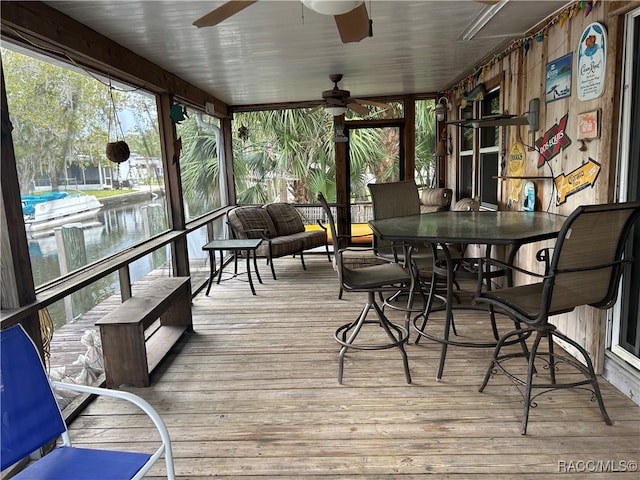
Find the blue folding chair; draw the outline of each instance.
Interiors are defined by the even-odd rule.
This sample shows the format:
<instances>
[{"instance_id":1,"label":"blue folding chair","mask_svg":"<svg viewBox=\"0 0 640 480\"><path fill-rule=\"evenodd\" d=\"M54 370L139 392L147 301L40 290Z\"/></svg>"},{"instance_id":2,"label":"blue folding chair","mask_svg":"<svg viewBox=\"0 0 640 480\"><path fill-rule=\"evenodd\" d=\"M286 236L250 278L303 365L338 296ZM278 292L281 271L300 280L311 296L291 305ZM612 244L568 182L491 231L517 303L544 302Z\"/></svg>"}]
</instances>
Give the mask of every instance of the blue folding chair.
<instances>
[{"instance_id":1,"label":"blue folding chair","mask_svg":"<svg viewBox=\"0 0 640 480\"><path fill-rule=\"evenodd\" d=\"M175 478L170 440L166 426L153 407L137 395L121 391L49 381L36 346L20 325L16 325L0 332L0 376L1 440L0 463L3 471L58 438L62 438L62 445L37 460L13 477L18 479L93 480L140 479L164 453L166 464L166 472L169 479ZM66 425L54 395L52 387L58 389L66 389L84 393L109 396L126 400L136 405L148 415L160 434L162 445L153 453L140 453L89 449L72 447Z\"/></svg>"}]
</instances>

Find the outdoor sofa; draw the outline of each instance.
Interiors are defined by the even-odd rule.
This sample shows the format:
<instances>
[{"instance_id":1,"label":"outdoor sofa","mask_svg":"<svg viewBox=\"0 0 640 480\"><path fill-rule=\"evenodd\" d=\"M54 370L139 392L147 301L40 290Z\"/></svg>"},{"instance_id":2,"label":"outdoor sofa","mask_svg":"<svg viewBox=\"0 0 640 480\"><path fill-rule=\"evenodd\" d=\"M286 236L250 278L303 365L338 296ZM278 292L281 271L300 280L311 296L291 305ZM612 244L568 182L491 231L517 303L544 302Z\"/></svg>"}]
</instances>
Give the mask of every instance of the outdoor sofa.
<instances>
[{"instance_id":1,"label":"outdoor sofa","mask_svg":"<svg viewBox=\"0 0 640 480\"><path fill-rule=\"evenodd\" d=\"M299 255L303 267L306 271L303 252L315 248L324 246L328 257L331 262L328 246L326 229L316 230L306 230L302 216L296 207L288 203L279 202L258 206L240 206L233 209L228 213L228 221L235 239L255 239L260 238L264 240L256 251L256 256L266 258L271 270L273 278L276 279L273 259L289 255Z\"/></svg>"}]
</instances>

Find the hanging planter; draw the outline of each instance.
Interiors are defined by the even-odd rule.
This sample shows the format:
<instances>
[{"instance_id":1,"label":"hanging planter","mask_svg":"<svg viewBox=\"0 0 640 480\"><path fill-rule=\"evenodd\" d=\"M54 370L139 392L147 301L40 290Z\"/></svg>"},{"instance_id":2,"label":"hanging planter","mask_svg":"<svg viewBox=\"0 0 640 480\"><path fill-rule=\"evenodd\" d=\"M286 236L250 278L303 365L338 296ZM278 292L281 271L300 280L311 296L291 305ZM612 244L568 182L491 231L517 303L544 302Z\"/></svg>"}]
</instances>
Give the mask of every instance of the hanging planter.
<instances>
[{"instance_id":1,"label":"hanging planter","mask_svg":"<svg viewBox=\"0 0 640 480\"><path fill-rule=\"evenodd\" d=\"M115 163L121 163L129 159L130 154L130 150L128 144L124 141L115 141L107 144L106 149L106 155L109 160Z\"/></svg>"},{"instance_id":2,"label":"hanging planter","mask_svg":"<svg viewBox=\"0 0 640 480\"><path fill-rule=\"evenodd\" d=\"M117 115L117 111L113 94L113 88L110 83L111 110L109 118L109 123L108 138L111 139L111 133L112 121L115 125L114 128L116 132L116 140L112 142L108 142L106 148L106 155L109 160L117 164L121 163L129 159L130 155L130 150L128 145L124 139L124 134Z\"/></svg>"}]
</instances>

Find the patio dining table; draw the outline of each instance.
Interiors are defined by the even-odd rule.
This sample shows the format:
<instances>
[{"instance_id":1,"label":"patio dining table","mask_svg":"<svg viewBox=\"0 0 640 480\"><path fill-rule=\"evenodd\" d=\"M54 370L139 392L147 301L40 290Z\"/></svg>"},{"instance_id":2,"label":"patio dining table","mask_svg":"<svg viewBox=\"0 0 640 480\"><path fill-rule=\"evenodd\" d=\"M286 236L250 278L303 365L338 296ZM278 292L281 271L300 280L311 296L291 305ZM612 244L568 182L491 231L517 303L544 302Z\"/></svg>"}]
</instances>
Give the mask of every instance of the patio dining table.
<instances>
[{"instance_id":1,"label":"patio dining table","mask_svg":"<svg viewBox=\"0 0 640 480\"><path fill-rule=\"evenodd\" d=\"M438 337L422 332L424 336L442 344L441 356L436 379L441 380L448 345L476 347L492 347L495 343L450 340L450 333L453 323L453 295L454 263L448 249L447 244L478 244L487 246L485 256L490 256L492 245L504 245L510 247L506 261L511 265L520 247L525 244L556 238L565 220L564 216L543 212L494 211L463 212L446 211L373 220L368 223L374 232L380 239L405 244L425 242L445 255L447 267L445 313L445 325L442 337ZM492 317L494 336L496 335L495 322ZM421 314L427 318L431 311L426 311ZM426 302L425 309L429 308L430 302ZM508 274L507 281L511 284L511 278Z\"/></svg>"}]
</instances>

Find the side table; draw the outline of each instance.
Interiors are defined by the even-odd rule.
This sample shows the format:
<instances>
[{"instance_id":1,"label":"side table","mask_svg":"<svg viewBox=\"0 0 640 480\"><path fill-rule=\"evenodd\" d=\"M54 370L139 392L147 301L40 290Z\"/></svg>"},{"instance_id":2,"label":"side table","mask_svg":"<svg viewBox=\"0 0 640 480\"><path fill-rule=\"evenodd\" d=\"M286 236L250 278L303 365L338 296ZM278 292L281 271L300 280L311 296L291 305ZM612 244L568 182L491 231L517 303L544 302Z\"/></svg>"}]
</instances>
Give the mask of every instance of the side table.
<instances>
[{"instance_id":1,"label":"side table","mask_svg":"<svg viewBox=\"0 0 640 480\"><path fill-rule=\"evenodd\" d=\"M235 268L233 279L238 276L237 269L237 257L240 252L246 252L246 272L240 272L247 274L252 294L257 295L253 283L251 273L251 258L253 258L254 269L259 282L263 284L257 266L255 251L262 242L262 239L229 239L227 240L213 240L202 247L203 250L209 252L210 266L210 275L207 289L205 295L208 296L212 285L215 274L215 252L220 251L220 265L218 272L217 284L220 283L222 274L224 257L224 251L229 251L233 252Z\"/></svg>"}]
</instances>

